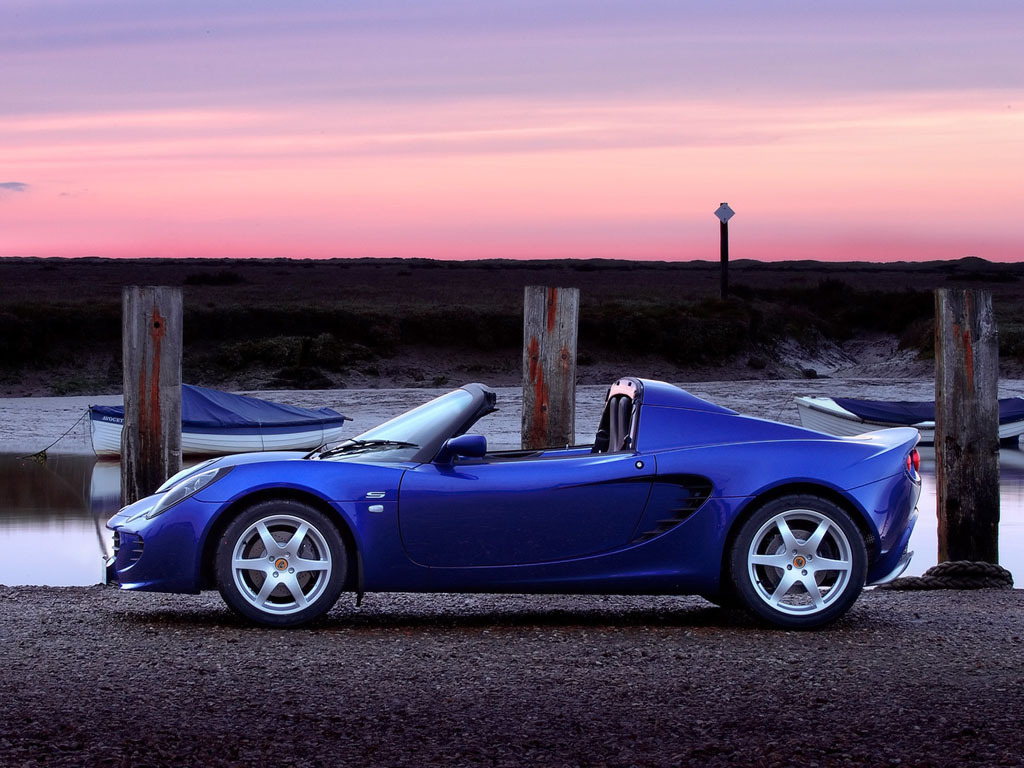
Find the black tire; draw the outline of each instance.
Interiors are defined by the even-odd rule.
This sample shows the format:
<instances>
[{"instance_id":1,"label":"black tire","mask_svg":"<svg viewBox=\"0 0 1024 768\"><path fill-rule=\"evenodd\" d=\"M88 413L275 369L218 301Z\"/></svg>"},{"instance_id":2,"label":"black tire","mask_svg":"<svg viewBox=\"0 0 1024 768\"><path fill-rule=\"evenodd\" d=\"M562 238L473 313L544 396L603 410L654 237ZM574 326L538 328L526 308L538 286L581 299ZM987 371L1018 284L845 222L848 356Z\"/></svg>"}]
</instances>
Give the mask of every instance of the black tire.
<instances>
[{"instance_id":1,"label":"black tire","mask_svg":"<svg viewBox=\"0 0 1024 768\"><path fill-rule=\"evenodd\" d=\"M348 556L344 542L335 524L318 510L298 501L281 499L262 501L241 512L227 527L218 543L215 562L216 583L223 599L233 611L258 624L275 627L291 627L307 623L325 614L335 603L345 583L348 569ZM243 562L249 567L236 567Z\"/></svg>"},{"instance_id":2,"label":"black tire","mask_svg":"<svg viewBox=\"0 0 1024 768\"><path fill-rule=\"evenodd\" d=\"M747 609L761 619L776 626L791 629L809 629L823 626L838 619L850 608L862 591L866 579L867 555L862 534L848 514L830 500L811 495L789 495L769 502L754 512L741 526L730 551L731 578L737 594Z\"/></svg>"}]
</instances>

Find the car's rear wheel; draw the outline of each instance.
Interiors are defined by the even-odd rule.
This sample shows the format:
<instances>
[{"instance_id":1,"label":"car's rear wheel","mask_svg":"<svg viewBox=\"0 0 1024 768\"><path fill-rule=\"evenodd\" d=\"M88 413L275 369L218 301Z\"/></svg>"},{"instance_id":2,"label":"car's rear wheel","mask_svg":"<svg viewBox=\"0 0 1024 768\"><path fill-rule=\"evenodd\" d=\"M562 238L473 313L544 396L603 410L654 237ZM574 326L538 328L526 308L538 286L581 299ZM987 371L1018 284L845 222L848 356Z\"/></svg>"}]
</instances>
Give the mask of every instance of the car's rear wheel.
<instances>
[{"instance_id":1,"label":"car's rear wheel","mask_svg":"<svg viewBox=\"0 0 1024 768\"><path fill-rule=\"evenodd\" d=\"M324 514L309 505L293 500L268 500L253 505L237 516L226 528L217 547L215 569L218 588L224 600L232 610L253 621L268 626L297 626L322 616L334 605L345 583L348 559L344 542L337 528Z\"/></svg>"},{"instance_id":2,"label":"car's rear wheel","mask_svg":"<svg viewBox=\"0 0 1024 768\"><path fill-rule=\"evenodd\" d=\"M759 617L775 625L787 628L815 628L836 620L848 610L862 591L866 576L867 556L863 536L848 514L830 500L811 495L790 495L768 502L743 523L733 544L730 560L732 580L737 593L747 608Z\"/></svg>"}]
</instances>

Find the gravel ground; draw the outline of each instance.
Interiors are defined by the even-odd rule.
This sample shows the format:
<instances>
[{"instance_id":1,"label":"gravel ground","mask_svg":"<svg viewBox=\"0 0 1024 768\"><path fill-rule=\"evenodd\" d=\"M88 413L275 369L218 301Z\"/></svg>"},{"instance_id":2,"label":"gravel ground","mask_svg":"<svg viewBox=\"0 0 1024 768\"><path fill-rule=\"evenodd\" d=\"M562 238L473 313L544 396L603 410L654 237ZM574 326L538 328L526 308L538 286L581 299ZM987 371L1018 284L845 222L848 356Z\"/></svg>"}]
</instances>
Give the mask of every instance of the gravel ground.
<instances>
[{"instance_id":1,"label":"gravel ground","mask_svg":"<svg viewBox=\"0 0 1024 768\"><path fill-rule=\"evenodd\" d=\"M0 672L0 766L264 765L269 766L751 766L1024 766L1024 590L866 593L843 621L823 631L800 633L763 629L738 612L723 611L697 598L369 595L360 609L346 598L317 626L276 632L246 627L227 612L216 593L179 597L120 592L112 588L0 588L3 663Z\"/></svg>"}]
</instances>

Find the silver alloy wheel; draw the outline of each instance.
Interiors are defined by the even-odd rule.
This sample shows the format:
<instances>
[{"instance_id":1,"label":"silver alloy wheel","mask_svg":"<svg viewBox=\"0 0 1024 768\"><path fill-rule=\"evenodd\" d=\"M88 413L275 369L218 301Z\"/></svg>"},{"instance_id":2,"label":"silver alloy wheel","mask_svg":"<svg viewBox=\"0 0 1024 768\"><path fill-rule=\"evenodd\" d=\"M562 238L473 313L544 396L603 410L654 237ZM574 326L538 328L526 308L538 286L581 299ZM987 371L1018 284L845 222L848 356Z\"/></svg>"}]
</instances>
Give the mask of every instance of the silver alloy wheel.
<instances>
[{"instance_id":1,"label":"silver alloy wheel","mask_svg":"<svg viewBox=\"0 0 1024 768\"><path fill-rule=\"evenodd\" d=\"M762 525L752 539L747 555L748 574L756 595L770 607L783 613L798 616L818 613L836 602L850 586L853 567L853 551L846 534L836 522L820 512L809 509L790 509L775 515Z\"/></svg>"},{"instance_id":2,"label":"silver alloy wheel","mask_svg":"<svg viewBox=\"0 0 1024 768\"><path fill-rule=\"evenodd\" d=\"M275 614L291 614L305 609L321 597L329 584L333 565L330 549L324 536L318 529L299 517L281 514L265 517L250 525L237 539L232 551L231 570L235 586L242 597L258 610Z\"/></svg>"}]
</instances>

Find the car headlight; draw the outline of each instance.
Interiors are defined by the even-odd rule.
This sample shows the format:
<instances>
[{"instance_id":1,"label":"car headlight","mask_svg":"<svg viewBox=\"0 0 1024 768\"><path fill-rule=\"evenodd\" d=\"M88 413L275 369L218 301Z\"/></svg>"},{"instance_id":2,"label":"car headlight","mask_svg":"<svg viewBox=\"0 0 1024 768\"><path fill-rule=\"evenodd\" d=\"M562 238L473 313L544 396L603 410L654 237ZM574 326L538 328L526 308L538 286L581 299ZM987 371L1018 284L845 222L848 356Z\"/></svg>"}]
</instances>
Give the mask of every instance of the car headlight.
<instances>
[{"instance_id":1,"label":"car headlight","mask_svg":"<svg viewBox=\"0 0 1024 768\"><path fill-rule=\"evenodd\" d=\"M168 490L146 514L146 519L151 519L161 514L168 509L197 493L201 490L227 474L232 467L225 467L213 468L194 474L179 482Z\"/></svg>"},{"instance_id":2,"label":"car headlight","mask_svg":"<svg viewBox=\"0 0 1024 768\"><path fill-rule=\"evenodd\" d=\"M164 493L179 483L183 479L192 475L198 472L207 466L216 462L220 461L222 457L213 457L190 467L184 468L166 480L161 485L154 493Z\"/></svg>"}]
</instances>

